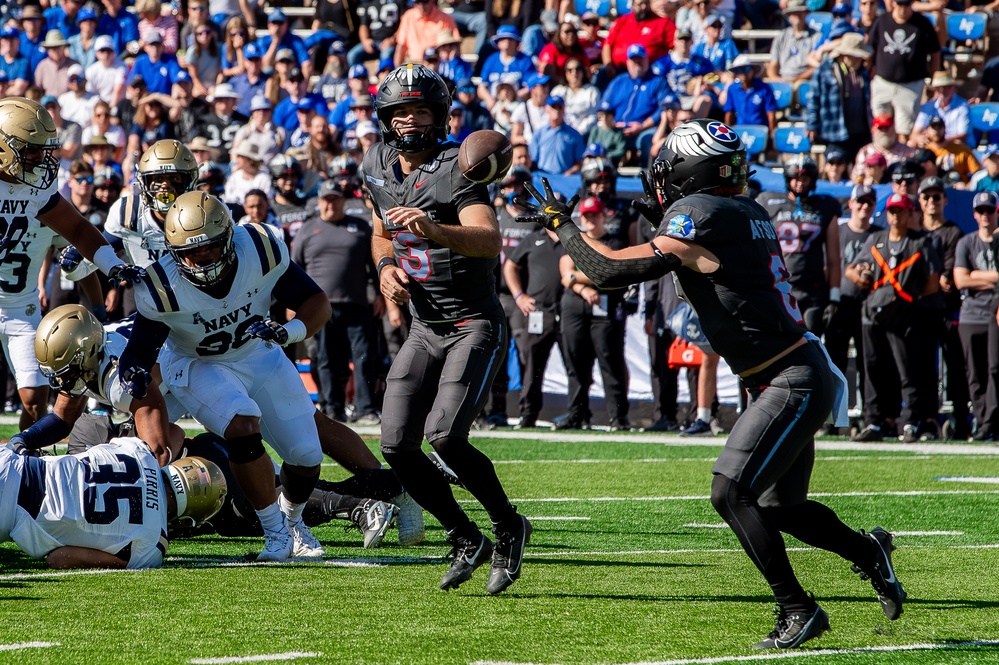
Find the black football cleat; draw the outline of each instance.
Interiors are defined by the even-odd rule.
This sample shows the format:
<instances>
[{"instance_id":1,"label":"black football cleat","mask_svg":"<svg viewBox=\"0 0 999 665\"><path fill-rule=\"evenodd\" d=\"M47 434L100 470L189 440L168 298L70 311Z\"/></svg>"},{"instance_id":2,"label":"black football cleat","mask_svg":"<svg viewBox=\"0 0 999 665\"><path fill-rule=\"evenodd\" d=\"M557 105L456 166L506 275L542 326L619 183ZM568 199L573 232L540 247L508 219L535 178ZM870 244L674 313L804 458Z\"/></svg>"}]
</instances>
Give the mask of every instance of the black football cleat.
<instances>
[{"instance_id":1,"label":"black football cleat","mask_svg":"<svg viewBox=\"0 0 999 665\"><path fill-rule=\"evenodd\" d=\"M864 569L855 564L851 567L853 571L860 574L862 580L870 580L877 594L884 613L889 620L897 620L903 612L903 603L907 595L895 574L891 557L891 553L895 548L892 534L880 527L875 527L872 531L863 535L874 543L874 563L872 568Z\"/></svg>"},{"instance_id":2,"label":"black football cleat","mask_svg":"<svg viewBox=\"0 0 999 665\"><path fill-rule=\"evenodd\" d=\"M440 589L445 590L456 589L463 583L471 578L473 571L488 561L493 553L493 543L484 535L480 533L480 540L472 540L456 535L447 537L453 548L448 556L453 558L451 566L439 584Z\"/></svg>"},{"instance_id":3,"label":"black football cleat","mask_svg":"<svg viewBox=\"0 0 999 665\"><path fill-rule=\"evenodd\" d=\"M505 531L494 527L494 533L496 540L496 546L493 551L491 569L487 589L489 593L494 595L503 591L515 582L520 576L525 546L529 542L533 529L527 518L521 515L517 515L518 527L511 531Z\"/></svg>"},{"instance_id":4,"label":"black football cleat","mask_svg":"<svg viewBox=\"0 0 999 665\"><path fill-rule=\"evenodd\" d=\"M810 612L797 612L788 615L780 606L775 608L777 615L774 630L765 638L753 646L754 649L786 649L795 648L807 641L818 637L830 629L828 616L822 608L816 604L814 609Z\"/></svg>"}]
</instances>

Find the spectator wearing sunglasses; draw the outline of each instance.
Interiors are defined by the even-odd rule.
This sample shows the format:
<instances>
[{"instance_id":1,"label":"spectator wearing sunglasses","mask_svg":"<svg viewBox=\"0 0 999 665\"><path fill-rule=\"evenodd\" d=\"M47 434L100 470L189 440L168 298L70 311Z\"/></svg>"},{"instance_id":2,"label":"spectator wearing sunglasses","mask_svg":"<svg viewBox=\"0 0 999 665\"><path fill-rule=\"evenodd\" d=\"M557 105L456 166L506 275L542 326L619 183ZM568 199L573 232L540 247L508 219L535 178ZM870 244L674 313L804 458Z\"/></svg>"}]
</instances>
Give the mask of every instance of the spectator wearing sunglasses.
<instances>
[{"instance_id":1,"label":"spectator wearing sunglasses","mask_svg":"<svg viewBox=\"0 0 999 665\"><path fill-rule=\"evenodd\" d=\"M855 181L860 182L865 176L865 166L867 159L875 153L882 154L888 167L905 160L913 158L916 153L915 149L900 142L895 127L895 119L891 114L885 113L875 117L871 126L872 142L864 146L858 151L851 177Z\"/></svg>"},{"instance_id":2,"label":"spectator wearing sunglasses","mask_svg":"<svg viewBox=\"0 0 999 665\"><path fill-rule=\"evenodd\" d=\"M59 103L63 117L67 120L75 122L85 129L91 124L93 117L93 112L96 105L101 100L95 93L88 92L83 67L78 64L74 64L67 70L69 90L58 97Z\"/></svg>"},{"instance_id":3,"label":"spectator wearing sunglasses","mask_svg":"<svg viewBox=\"0 0 999 665\"><path fill-rule=\"evenodd\" d=\"M840 147L829 147L826 151L822 171L822 179L833 184L842 184L849 183L848 170L849 163L845 153Z\"/></svg>"}]
</instances>

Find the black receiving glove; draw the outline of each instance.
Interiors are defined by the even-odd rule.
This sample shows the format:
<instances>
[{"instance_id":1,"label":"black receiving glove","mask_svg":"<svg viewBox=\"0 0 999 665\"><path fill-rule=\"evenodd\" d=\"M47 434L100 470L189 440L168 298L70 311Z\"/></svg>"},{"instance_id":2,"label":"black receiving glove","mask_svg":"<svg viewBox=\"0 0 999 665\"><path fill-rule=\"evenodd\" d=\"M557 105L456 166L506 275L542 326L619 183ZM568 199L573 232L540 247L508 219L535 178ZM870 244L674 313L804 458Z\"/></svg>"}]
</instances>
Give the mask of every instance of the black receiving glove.
<instances>
[{"instance_id":1,"label":"black receiving glove","mask_svg":"<svg viewBox=\"0 0 999 665\"><path fill-rule=\"evenodd\" d=\"M113 285L118 285L128 287L141 283L142 279L146 277L146 272L143 268L136 266L122 263L111 268L108 274L109 279Z\"/></svg>"},{"instance_id":2,"label":"black receiving glove","mask_svg":"<svg viewBox=\"0 0 999 665\"><path fill-rule=\"evenodd\" d=\"M525 183L524 187L538 203L532 203L519 196L514 200L517 204L529 210L528 214L517 216L516 221L522 223L537 223L554 232L564 223L573 224L571 214L579 199L578 194L567 202L559 201L551 188L547 178L541 178L545 191L544 197L529 183Z\"/></svg>"},{"instance_id":3,"label":"black receiving glove","mask_svg":"<svg viewBox=\"0 0 999 665\"><path fill-rule=\"evenodd\" d=\"M654 229L658 229L666 211L660 202L657 194L651 184L646 173L642 170L640 177L645 194L645 198L640 200L636 199L631 202L632 207L644 217L651 224Z\"/></svg>"},{"instance_id":4,"label":"black receiving glove","mask_svg":"<svg viewBox=\"0 0 999 665\"><path fill-rule=\"evenodd\" d=\"M150 373L140 367L135 367L131 368L121 368L119 371L119 380L128 394L137 399L143 399L152 380Z\"/></svg>"}]
</instances>

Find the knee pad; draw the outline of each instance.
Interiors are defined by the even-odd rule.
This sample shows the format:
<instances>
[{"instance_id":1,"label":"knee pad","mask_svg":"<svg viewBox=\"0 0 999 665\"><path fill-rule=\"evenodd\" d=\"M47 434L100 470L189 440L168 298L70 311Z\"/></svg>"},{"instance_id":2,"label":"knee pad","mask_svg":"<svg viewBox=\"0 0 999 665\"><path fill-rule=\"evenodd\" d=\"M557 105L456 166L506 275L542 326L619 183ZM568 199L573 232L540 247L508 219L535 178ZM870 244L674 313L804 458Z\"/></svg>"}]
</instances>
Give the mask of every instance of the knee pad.
<instances>
[{"instance_id":1,"label":"knee pad","mask_svg":"<svg viewBox=\"0 0 999 665\"><path fill-rule=\"evenodd\" d=\"M254 434L248 435L225 440L225 446L230 462L238 464L244 464L253 462L267 454L263 444L262 436L259 432Z\"/></svg>"},{"instance_id":2,"label":"knee pad","mask_svg":"<svg viewBox=\"0 0 999 665\"><path fill-rule=\"evenodd\" d=\"M305 475L292 468L287 464L282 464L279 476L283 493L289 502L293 504L299 504L306 503L316 486L319 476L319 470L317 467L312 475Z\"/></svg>"}]
</instances>

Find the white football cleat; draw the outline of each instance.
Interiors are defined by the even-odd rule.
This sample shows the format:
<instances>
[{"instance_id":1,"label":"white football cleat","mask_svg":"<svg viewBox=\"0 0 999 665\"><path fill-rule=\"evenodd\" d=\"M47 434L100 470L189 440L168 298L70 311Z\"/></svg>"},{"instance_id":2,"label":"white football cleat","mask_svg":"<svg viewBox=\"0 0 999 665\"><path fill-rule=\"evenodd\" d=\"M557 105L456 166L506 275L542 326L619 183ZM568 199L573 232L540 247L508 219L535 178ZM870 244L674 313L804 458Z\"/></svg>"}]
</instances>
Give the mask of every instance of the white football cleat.
<instances>
[{"instance_id":1,"label":"white football cleat","mask_svg":"<svg viewBox=\"0 0 999 665\"><path fill-rule=\"evenodd\" d=\"M404 546L414 546L419 544L425 539L425 528L422 508L406 491L393 498L391 502L398 507L398 514L397 525L399 533L399 545Z\"/></svg>"},{"instance_id":2,"label":"white football cleat","mask_svg":"<svg viewBox=\"0 0 999 665\"><path fill-rule=\"evenodd\" d=\"M286 528L280 531L270 532L265 532L265 546L263 551L257 556L256 561L261 562L278 562L287 560L291 557L294 549L294 540L290 532Z\"/></svg>"},{"instance_id":3,"label":"white football cleat","mask_svg":"<svg viewBox=\"0 0 999 665\"><path fill-rule=\"evenodd\" d=\"M325 556L325 550L319 541L311 532L301 519L296 522L289 521L289 530L291 534L293 542L293 557L317 558Z\"/></svg>"},{"instance_id":4,"label":"white football cleat","mask_svg":"<svg viewBox=\"0 0 999 665\"><path fill-rule=\"evenodd\" d=\"M388 528L395 522L398 509L394 504L378 501L370 498L355 506L351 514L351 522L364 534L364 548L376 548L381 542Z\"/></svg>"}]
</instances>

